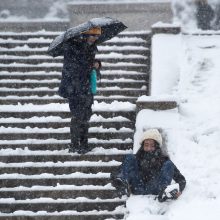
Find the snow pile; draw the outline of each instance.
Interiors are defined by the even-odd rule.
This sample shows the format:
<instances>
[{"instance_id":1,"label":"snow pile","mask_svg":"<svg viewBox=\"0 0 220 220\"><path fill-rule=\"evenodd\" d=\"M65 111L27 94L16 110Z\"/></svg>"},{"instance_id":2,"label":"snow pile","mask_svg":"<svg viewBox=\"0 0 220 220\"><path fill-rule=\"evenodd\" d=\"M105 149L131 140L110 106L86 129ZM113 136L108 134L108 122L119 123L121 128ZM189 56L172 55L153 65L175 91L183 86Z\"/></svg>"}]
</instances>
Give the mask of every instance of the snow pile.
<instances>
[{"instance_id":1,"label":"snow pile","mask_svg":"<svg viewBox=\"0 0 220 220\"><path fill-rule=\"evenodd\" d=\"M219 185L220 177L219 159L220 151L220 98L219 87L220 77L219 73L220 67L219 59L220 51L220 36L216 35L210 36L197 36L187 35L181 36L177 35L175 40L167 42L166 48L172 47L172 53L175 47L179 58L179 59L173 57L173 65L168 61L171 56L170 51L167 57L163 50L164 46L164 41L170 37L159 35L155 37L161 41L152 47L156 50L153 52L154 60L160 60L162 69L154 68L153 95L158 97L167 95L177 97L179 107L171 110L163 111L142 110L138 115L136 124L135 143L135 147L139 146L138 140L143 130L152 127L156 127L163 130L165 145L172 160L177 166L186 178L187 182L186 188L182 195L177 201L164 204L159 203L149 196L133 196L128 199L127 206L130 212L128 220L141 219L160 219L173 220L198 219L202 220L209 219L216 220L220 219L220 189ZM164 84L160 87L158 80ZM160 54L158 48L163 48Z\"/></svg>"},{"instance_id":2,"label":"snow pile","mask_svg":"<svg viewBox=\"0 0 220 220\"><path fill-rule=\"evenodd\" d=\"M0 111L1 112L9 111L14 112L36 112L40 111L45 112L51 111L52 112L57 111L58 108L60 112L69 112L69 108L68 104L65 104L53 103L51 104L41 105L25 104L23 105L19 104L15 106L16 105L2 105ZM113 101L112 103L108 104L103 102L99 103L96 101L94 101L94 103L92 107L93 111L115 111L113 112L122 111L134 111L135 109L135 104L134 104L127 102Z\"/></svg>"},{"instance_id":3,"label":"snow pile","mask_svg":"<svg viewBox=\"0 0 220 220\"><path fill-rule=\"evenodd\" d=\"M179 51L181 51L181 36L179 35L163 34L158 34L153 37L152 42L152 70L153 74L151 79L153 83L151 86L151 94L153 95L157 95L165 93L165 94L169 94L169 90L176 84L179 77L178 72L179 74L180 62L180 55ZM169 77L170 73L173 73L172 77ZM160 56L157 55L160 54Z\"/></svg>"}]
</instances>

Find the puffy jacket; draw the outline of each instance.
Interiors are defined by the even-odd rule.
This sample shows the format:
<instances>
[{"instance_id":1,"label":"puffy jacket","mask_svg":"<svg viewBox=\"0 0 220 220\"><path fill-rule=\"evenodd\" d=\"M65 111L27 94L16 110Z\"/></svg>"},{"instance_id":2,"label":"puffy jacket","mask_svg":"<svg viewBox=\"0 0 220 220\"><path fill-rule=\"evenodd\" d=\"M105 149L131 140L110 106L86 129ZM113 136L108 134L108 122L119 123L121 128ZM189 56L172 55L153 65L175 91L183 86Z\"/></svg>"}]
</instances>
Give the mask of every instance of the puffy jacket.
<instances>
[{"instance_id":1,"label":"puffy jacket","mask_svg":"<svg viewBox=\"0 0 220 220\"><path fill-rule=\"evenodd\" d=\"M90 91L89 78L95 58L95 55L97 51L97 47L94 45L90 46L84 41L76 41L70 40L64 43L64 60L62 73L62 77L58 92L61 97L67 98L71 98L75 97L76 101L82 96L91 96Z\"/></svg>"}]
</instances>

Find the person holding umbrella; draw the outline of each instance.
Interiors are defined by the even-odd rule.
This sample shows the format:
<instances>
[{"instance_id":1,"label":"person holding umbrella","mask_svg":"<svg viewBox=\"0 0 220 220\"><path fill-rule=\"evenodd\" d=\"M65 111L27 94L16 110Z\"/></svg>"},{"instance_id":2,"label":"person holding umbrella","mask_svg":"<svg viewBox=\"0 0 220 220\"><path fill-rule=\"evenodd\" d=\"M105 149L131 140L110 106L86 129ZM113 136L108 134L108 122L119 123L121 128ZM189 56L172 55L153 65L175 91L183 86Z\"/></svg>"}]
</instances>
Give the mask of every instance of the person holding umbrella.
<instances>
[{"instance_id":1,"label":"person holding umbrella","mask_svg":"<svg viewBox=\"0 0 220 220\"><path fill-rule=\"evenodd\" d=\"M71 143L69 146L69 152L76 152L82 154L84 154L91 150L88 144L88 136L89 120L92 114L92 108L94 92L91 87L90 77L95 68L98 73L101 67L101 61L94 59L97 52L97 44L101 43L111 38L127 27L124 24L114 19L106 17L107 18L94 18L87 22L70 29L56 38L49 46L48 53L54 57L56 56L63 55L64 59L62 73L62 77L58 93L62 97L68 99L71 116L70 135L71 133Z\"/></svg>"},{"instance_id":2,"label":"person holding umbrella","mask_svg":"<svg viewBox=\"0 0 220 220\"><path fill-rule=\"evenodd\" d=\"M71 113L72 114L70 130L71 138L71 144L69 147L69 151L72 152L85 153L90 150L88 146L88 136L89 120L92 114L93 95L90 90L90 84L89 80L91 71L94 67L95 59L95 55L98 50L95 43L99 37L101 33L101 27L95 27L83 33L77 38L70 39L64 43L64 61L62 73L62 79L60 84L58 93L61 96L68 99Z\"/></svg>"}]
</instances>

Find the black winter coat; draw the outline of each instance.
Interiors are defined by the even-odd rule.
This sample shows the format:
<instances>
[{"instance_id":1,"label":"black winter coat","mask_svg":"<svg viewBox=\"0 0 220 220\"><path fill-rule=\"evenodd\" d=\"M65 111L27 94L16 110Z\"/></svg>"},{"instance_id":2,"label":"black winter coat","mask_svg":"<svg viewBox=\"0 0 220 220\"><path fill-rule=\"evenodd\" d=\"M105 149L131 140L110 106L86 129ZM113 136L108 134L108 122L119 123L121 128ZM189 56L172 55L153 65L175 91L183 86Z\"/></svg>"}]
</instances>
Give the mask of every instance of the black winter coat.
<instances>
[{"instance_id":1,"label":"black winter coat","mask_svg":"<svg viewBox=\"0 0 220 220\"><path fill-rule=\"evenodd\" d=\"M80 97L80 95L90 95L89 75L90 73L94 62L96 51L97 53L97 48L95 45L89 46L86 42L80 41L70 41L70 40L64 44L64 60L62 74L62 78L59 89L59 95L65 98Z\"/></svg>"},{"instance_id":2,"label":"black winter coat","mask_svg":"<svg viewBox=\"0 0 220 220\"><path fill-rule=\"evenodd\" d=\"M148 153L146 158L146 155L143 150L143 147L141 147L141 149L137 152L136 157L139 162L139 165L140 173L144 182L146 183L156 176L157 176L161 169L165 161L170 160L168 156L164 156L162 153L161 149L158 147L156 151L151 153ZM177 183L179 184L180 190L182 192L184 190L186 183L185 177L182 175L175 165L174 166L174 173L173 180Z\"/></svg>"},{"instance_id":3,"label":"black winter coat","mask_svg":"<svg viewBox=\"0 0 220 220\"><path fill-rule=\"evenodd\" d=\"M93 102L93 96L90 90L90 84L89 80L91 71L94 63L95 57L96 52L98 51L96 46L87 44L86 42L81 40L77 41L70 40L64 43L64 59L61 82L59 88L58 94L64 98L68 98L72 115L76 117L84 120L88 120L92 113L91 106Z\"/></svg>"}]
</instances>

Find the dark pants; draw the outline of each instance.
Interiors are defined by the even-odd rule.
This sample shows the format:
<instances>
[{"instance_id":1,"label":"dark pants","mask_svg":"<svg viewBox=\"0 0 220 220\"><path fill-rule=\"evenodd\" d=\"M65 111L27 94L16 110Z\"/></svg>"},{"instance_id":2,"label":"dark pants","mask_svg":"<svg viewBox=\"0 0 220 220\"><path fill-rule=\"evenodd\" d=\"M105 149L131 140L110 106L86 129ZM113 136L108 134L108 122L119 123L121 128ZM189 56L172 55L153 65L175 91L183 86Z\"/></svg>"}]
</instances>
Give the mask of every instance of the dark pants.
<instances>
[{"instance_id":1,"label":"dark pants","mask_svg":"<svg viewBox=\"0 0 220 220\"><path fill-rule=\"evenodd\" d=\"M88 145L88 134L89 122L87 121L81 121L80 119L73 117L71 119L70 133L71 135L71 142L74 148L75 147L87 147Z\"/></svg>"},{"instance_id":2,"label":"dark pants","mask_svg":"<svg viewBox=\"0 0 220 220\"><path fill-rule=\"evenodd\" d=\"M74 148L75 147L85 147L85 149L88 145L88 134L89 124L89 120L92 114L92 111L91 106L93 102L93 97L89 96L81 96L81 98L76 100L76 98L69 98L69 105L72 116L71 121L70 131L71 137L71 142Z\"/></svg>"},{"instance_id":3,"label":"dark pants","mask_svg":"<svg viewBox=\"0 0 220 220\"><path fill-rule=\"evenodd\" d=\"M169 160L165 161L159 173L153 178L149 182L145 183L144 182L141 176L139 169L138 163L136 158L135 155L131 154L132 155L127 155L125 159L122 164L120 172L118 176L119 177L129 183L131 190L132 193L138 195L147 195L149 194L158 195L160 191L164 189L166 186L170 184L173 178L174 172L174 164Z\"/></svg>"}]
</instances>

